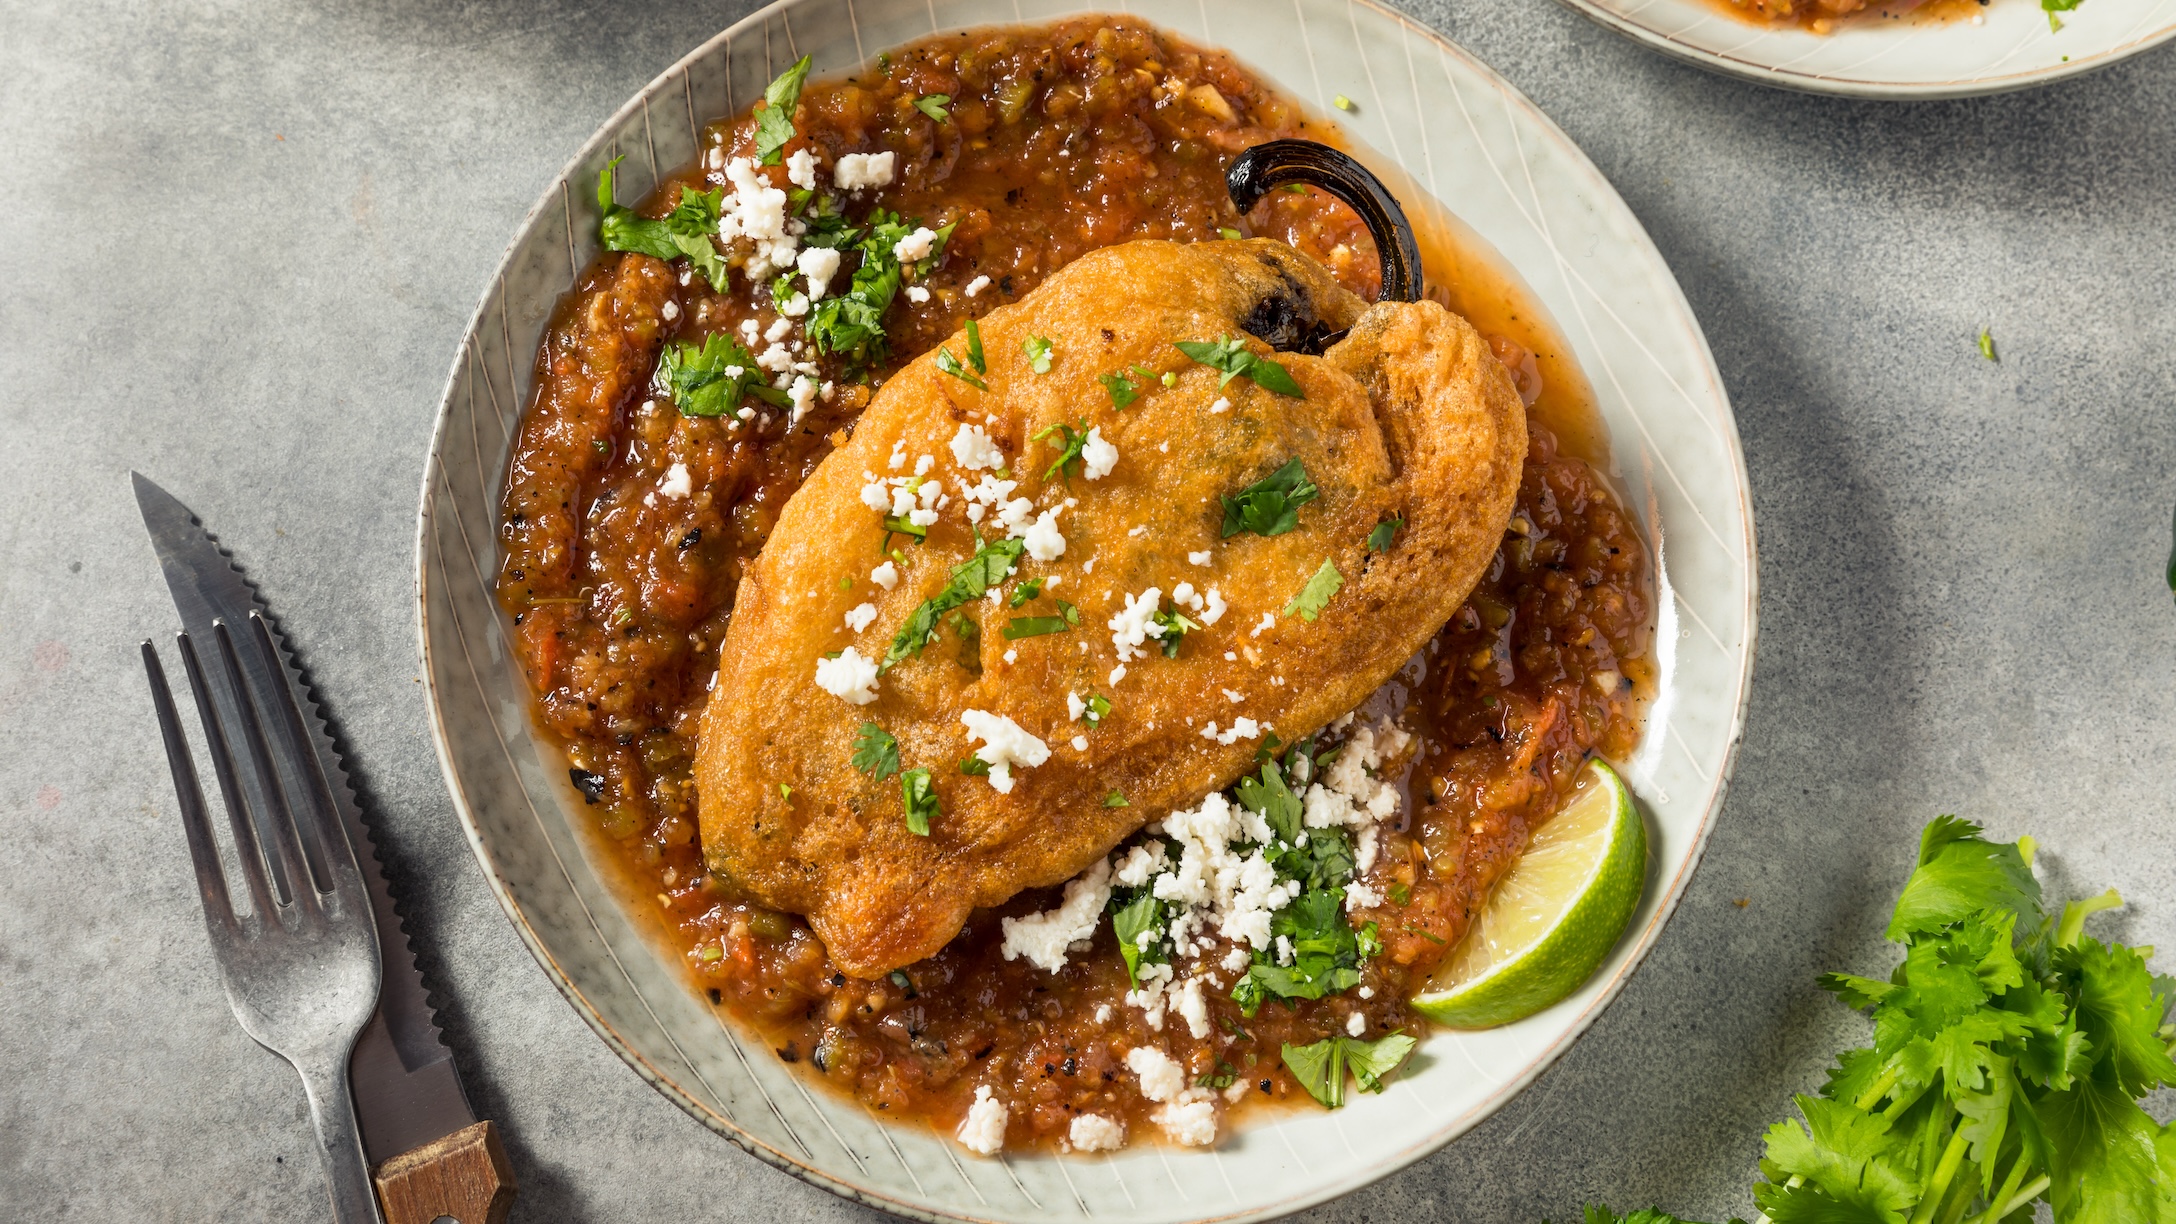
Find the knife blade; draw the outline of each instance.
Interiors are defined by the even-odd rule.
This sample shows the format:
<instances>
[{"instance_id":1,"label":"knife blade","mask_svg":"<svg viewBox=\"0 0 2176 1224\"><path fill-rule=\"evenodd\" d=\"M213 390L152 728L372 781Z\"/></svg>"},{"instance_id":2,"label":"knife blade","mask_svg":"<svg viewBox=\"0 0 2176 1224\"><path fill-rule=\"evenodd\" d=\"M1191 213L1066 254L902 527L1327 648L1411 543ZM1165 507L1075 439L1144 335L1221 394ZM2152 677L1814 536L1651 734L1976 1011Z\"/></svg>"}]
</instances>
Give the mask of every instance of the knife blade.
<instances>
[{"instance_id":1,"label":"knife blade","mask_svg":"<svg viewBox=\"0 0 2176 1224\"><path fill-rule=\"evenodd\" d=\"M382 984L377 1011L358 1039L350 1064L350 1081L366 1153L374 1168L479 1125L438 1027L409 940L386 883L369 826L364 822L342 759L324 719L320 702L297 666L281 631L271 629L283 676L303 710L306 729L366 879L381 952ZM188 508L140 473L130 473L137 501L183 626L194 638L209 639L215 619L241 625L253 610L274 626L273 614L233 560ZM251 685L273 684L268 666L254 651L240 654ZM217 669L210 669L214 699L231 715L234 698ZM245 779L253 806L260 813L268 810L251 779ZM501 1167L505 1161L493 1134L488 1140Z\"/></svg>"}]
</instances>

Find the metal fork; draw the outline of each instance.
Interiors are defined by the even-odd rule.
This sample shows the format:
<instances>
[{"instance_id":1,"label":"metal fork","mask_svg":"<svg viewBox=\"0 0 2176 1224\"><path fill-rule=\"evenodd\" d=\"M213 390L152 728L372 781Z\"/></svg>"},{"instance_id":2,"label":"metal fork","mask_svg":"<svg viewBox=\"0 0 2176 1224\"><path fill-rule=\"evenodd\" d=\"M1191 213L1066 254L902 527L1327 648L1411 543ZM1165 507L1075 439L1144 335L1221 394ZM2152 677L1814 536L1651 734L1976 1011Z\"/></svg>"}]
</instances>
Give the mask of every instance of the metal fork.
<instances>
[{"instance_id":1,"label":"metal fork","mask_svg":"<svg viewBox=\"0 0 2176 1224\"><path fill-rule=\"evenodd\" d=\"M304 1081L338 1224L378 1224L380 1217L350 1095L347 1071L353 1045L376 1005L381 973L377 936L363 879L314 753L307 749L297 702L283 681L274 693L254 692L243 680L235 643L224 621L215 622L216 662L233 710L223 714L188 633L176 637L199 714L253 912L246 920L235 913L195 768L157 652L148 640L142 650L196 875L208 932L231 1008L248 1035L292 1064ZM262 674L284 677L263 619L253 613L244 648L260 651L271 664ZM255 784L246 791L239 772L246 767ZM272 847L268 854L258 830L269 830Z\"/></svg>"}]
</instances>

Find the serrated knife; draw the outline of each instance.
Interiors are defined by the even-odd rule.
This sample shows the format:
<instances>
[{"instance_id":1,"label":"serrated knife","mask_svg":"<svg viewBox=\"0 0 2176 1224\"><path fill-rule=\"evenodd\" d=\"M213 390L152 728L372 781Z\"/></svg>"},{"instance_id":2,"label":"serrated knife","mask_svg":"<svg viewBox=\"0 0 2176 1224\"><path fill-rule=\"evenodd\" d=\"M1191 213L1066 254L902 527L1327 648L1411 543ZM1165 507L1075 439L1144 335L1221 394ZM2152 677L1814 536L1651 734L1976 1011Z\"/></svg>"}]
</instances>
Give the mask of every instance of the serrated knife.
<instances>
[{"instance_id":1,"label":"serrated knife","mask_svg":"<svg viewBox=\"0 0 2176 1224\"><path fill-rule=\"evenodd\" d=\"M411 946L386 884L374 845L315 694L296 666L281 632L271 632L286 682L299 699L310 740L354 845L367 883L382 956L382 986L376 1012L358 1039L350 1063L350 1082L363 1141L387 1224L425 1224L446 1216L465 1224L502 1224L514 1194L513 1174L494 1126L476 1118L436 1023ZM212 640L214 620L244 625L253 611L275 624L269 609L232 559L188 508L143 475L131 472L135 496L185 631L200 640ZM240 653L251 684L270 686L269 666L254 652ZM214 700L232 714L234 697L216 668L208 672Z\"/></svg>"}]
</instances>

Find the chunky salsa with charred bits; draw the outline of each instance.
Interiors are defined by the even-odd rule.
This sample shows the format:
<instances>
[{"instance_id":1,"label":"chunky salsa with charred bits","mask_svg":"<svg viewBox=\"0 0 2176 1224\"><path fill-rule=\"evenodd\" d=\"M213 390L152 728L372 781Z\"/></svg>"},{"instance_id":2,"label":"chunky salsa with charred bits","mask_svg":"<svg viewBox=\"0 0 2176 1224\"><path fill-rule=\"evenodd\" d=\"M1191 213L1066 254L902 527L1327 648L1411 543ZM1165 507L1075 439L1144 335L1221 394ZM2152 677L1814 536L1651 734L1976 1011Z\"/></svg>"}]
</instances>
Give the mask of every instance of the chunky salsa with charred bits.
<instances>
[{"instance_id":1,"label":"chunky salsa with charred bits","mask_svg":"<svg viewBox=\"0 0 2176 1224\"><path fill-rule=\"evenodd\" d=\"M1193 1023L1141 1007L1109 917L1057 973L1003 955L1003 921L1057 908L1059 890L1038 890L976 917L942 953L875 981L847 978L800 919L741 901L703 867L691 773L698 721L732 615L735 586L797 486L846 435L888 370L1092 248L1137 238L1275 237L1316 258L1365 299L1377 292L1376 252L1356 215L1314 189L1279 191L1242 216L1226 196L1223 169L1238 150L1278 137L1335 135L1229 59L1127 18L934 37L705 129L702 155L644 202L608 214L607 247L557 309L537 358L536 389L515 442L503 505L498 590L544 726L564 747L597 832L701 990L786 1060L891 1116L927 1119L975 1147L1109 1148L1127 1140L1211 1140L1235 1109L1306 1094L1280 1051L1326 1040L1422 1033L1404 1000L1451 948L1591 755L1623 757L1637 741L1653 614L1650 560L1634 521L1604 479L1578 375L1513 291L1434 235L1428 265L1460 271L1427 290L1481 326L1529 404L1530 448L1514 517L1490 571L1428 650L1370 702L1380 759L1367 776L1396 788L1396 812L1370 833L1349 920L1368 931L1353 984L1319 997L1241 1001L1209 990Z\"/></svg>"}]
</instances>

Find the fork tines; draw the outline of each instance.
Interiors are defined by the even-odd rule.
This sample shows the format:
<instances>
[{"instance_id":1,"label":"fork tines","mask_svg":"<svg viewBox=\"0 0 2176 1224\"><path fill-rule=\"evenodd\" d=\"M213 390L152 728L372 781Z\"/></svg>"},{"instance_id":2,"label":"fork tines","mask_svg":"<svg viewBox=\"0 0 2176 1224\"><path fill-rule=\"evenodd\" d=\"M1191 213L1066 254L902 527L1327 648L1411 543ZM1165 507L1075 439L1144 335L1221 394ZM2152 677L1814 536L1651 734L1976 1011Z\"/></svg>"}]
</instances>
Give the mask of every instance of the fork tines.
<instances>
[{"instance_id":1,"label":"fork tines","mask_svg":"<svg viewBox=\"0 0 2176 1224\"><path fill-rule=\"evenodd\" d=\"M327 781L307 739L302 716L263 618L252 612L246 641L238 646L224 621L214 621L216 669L224 686L215 689L188 632L176 636L228 818L238 864L259 921L270 925L286 918L311 921L329 904L350 909L364 905L357 859L337 815ZM149 640L141 647L207 920L215 927L235 931L238 922L221 866L197 773L157 651ZM271 678L271 683L250 684L250 674ZM246 662L240 650L255 652Z\"/></svg>"}]
</instances>

